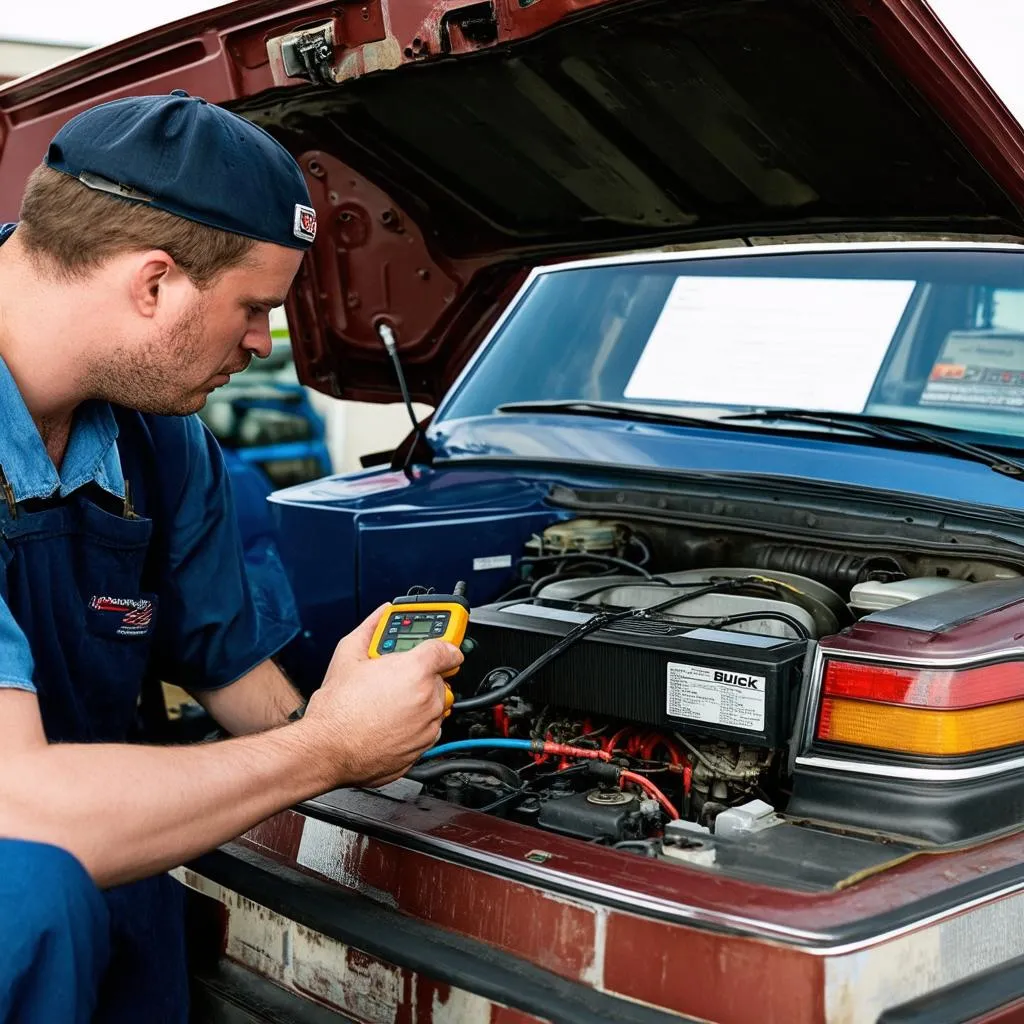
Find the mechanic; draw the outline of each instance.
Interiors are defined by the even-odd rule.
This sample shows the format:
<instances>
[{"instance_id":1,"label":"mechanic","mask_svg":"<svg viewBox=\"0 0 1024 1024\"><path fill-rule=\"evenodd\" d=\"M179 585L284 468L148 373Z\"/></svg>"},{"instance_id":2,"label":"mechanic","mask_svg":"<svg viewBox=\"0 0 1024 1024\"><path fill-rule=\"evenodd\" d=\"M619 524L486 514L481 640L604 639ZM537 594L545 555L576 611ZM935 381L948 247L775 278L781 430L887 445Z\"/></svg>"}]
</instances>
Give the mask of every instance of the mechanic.
<instances>
[{"instance_id":1,"label":"mechanic","mask_svg":"<svg viewBox=\"0 0 1024 1024\"><path fill-rule=\"evenodd\" d=\"M187 1006L181 885L163 873L289 806L338 786L382 784L398 777L437 738L446 701L442 674L462 661L456 648L434 640L382 662L366 657L377 613L340 642L320 689L305 704L272 659L296 633L294 602L278 562L259 575L246 574L228 482L218 447L195 414L215 387L271 349L268 312L282 303L317 228L310 198L297 162L271 136L244 119L183 92L115 101L81 112L59 131L26 187L19 222L0 230L0 837L0 1022L185 1022ZM163 680L191 692L232 738L193 746L148 746L139 723L140 700Z\"/></svg>"}]
</instances>

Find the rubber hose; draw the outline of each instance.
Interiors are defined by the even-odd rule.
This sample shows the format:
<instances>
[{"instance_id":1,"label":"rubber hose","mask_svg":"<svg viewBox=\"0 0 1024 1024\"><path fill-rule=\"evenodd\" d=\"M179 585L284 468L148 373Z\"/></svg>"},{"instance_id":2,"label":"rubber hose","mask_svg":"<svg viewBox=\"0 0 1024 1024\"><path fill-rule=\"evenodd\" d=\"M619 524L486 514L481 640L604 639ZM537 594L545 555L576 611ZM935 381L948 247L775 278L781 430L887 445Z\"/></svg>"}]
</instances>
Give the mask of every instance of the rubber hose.
<instances>
[{"instance_id":1,"label":"rubber hose","mask_svg":"<svg viewBox=\"0 0 1024 1024\"><path fill-rule=\"evenodd\" d=\"M455 758L414 765L407 773L405 777L421 783L432 782L454 772L462 772L492 775L510 787L516 789L521 788L523 782L514 770L503 764L489 760L470 758Z\"/></svg>"}]
</instances>

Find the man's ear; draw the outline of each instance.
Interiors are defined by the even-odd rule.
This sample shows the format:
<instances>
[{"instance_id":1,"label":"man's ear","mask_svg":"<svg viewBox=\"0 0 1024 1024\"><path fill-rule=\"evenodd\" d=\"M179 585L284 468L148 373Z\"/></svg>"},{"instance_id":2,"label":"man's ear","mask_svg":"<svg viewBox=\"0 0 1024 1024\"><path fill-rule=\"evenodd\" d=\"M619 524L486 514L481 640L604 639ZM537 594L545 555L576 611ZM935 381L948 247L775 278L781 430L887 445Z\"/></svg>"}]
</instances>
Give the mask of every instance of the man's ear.
<instances>
[{"instance_id":1,"label":"man's ear","mask_svg":"<svg viewBox=\"0 0 1024 1024\"><path fill-rule=\"evenodd\" d=\"M158 311L161 287L165 287L169 278L177 268L175 262L167 253L159 249L137 255L133 264L129 284L130 298L138 313L147 317L154 317Z\"/></svg>"}]
</instances>

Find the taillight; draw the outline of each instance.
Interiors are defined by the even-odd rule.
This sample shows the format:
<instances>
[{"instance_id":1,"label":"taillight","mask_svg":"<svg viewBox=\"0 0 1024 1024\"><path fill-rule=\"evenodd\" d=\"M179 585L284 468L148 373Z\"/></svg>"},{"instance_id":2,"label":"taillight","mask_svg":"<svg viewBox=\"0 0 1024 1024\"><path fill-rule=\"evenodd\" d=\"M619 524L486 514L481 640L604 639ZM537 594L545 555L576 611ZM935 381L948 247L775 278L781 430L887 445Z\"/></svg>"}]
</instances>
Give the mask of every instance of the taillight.
<instances>
[{"instance_id":1,"label":"taillight","mask_svg":"<svg viewBox=\"0 0 1024 1024\"><path fill-rule=\"evenodd\" d=\"M930 756L960 756L1024 744L1024 662L1006 662L964 669L909 668L832 660L826 660L816 736L819 741L873 748L906 754Z\"/></svg>"}]
</instances>

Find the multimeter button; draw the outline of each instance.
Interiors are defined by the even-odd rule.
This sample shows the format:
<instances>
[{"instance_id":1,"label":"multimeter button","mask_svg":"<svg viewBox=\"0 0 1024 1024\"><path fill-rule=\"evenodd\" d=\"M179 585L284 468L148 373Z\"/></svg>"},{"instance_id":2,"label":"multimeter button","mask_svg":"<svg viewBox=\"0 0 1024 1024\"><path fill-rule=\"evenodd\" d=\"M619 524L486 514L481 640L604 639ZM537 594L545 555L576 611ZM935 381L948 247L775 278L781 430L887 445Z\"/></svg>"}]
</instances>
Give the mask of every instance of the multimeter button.
<instances>
[{"instance_id":1,"label":"multimeter button","mask_svg":"<svg viewBox=\"0 0 1024 1024\"><path fill-rule=\"evenodd\" d=\"M407 617L400 622L403 627L409 627L412 623L412 619Z\"/></svg>"},{"instance_id":2,"label":"multimeter button","mask_svg":"<svg viewBox=\"0 0 1024 1024\"><path fill-rule=\"evenodd\" d=\"M443 622L437 623L432 627L431 632L432 635L443 635L445 631L445 627Z\"/></svg>"},{"instance_id":3,"label":"multimeter button","mask_svg":"<svg viewBox=\"0 0 1024 1024\"><path fill-rule=\"evenodd\" d=\"M394 639L386 639L382 641L381 646L381 651L390 651L394 649L396 642Z\"/></svg>"},{"instance_id":4,"label":"multimeter button","mask_svg":"<svg viewBox=\"0 0 1024 1024\"><path fill-rule=\"evenodd\" d=\"M393 636L399 633L399 627L396 625L394 625L389 627L387 631L388 635Z\"/></svg>"}]
</instances>

